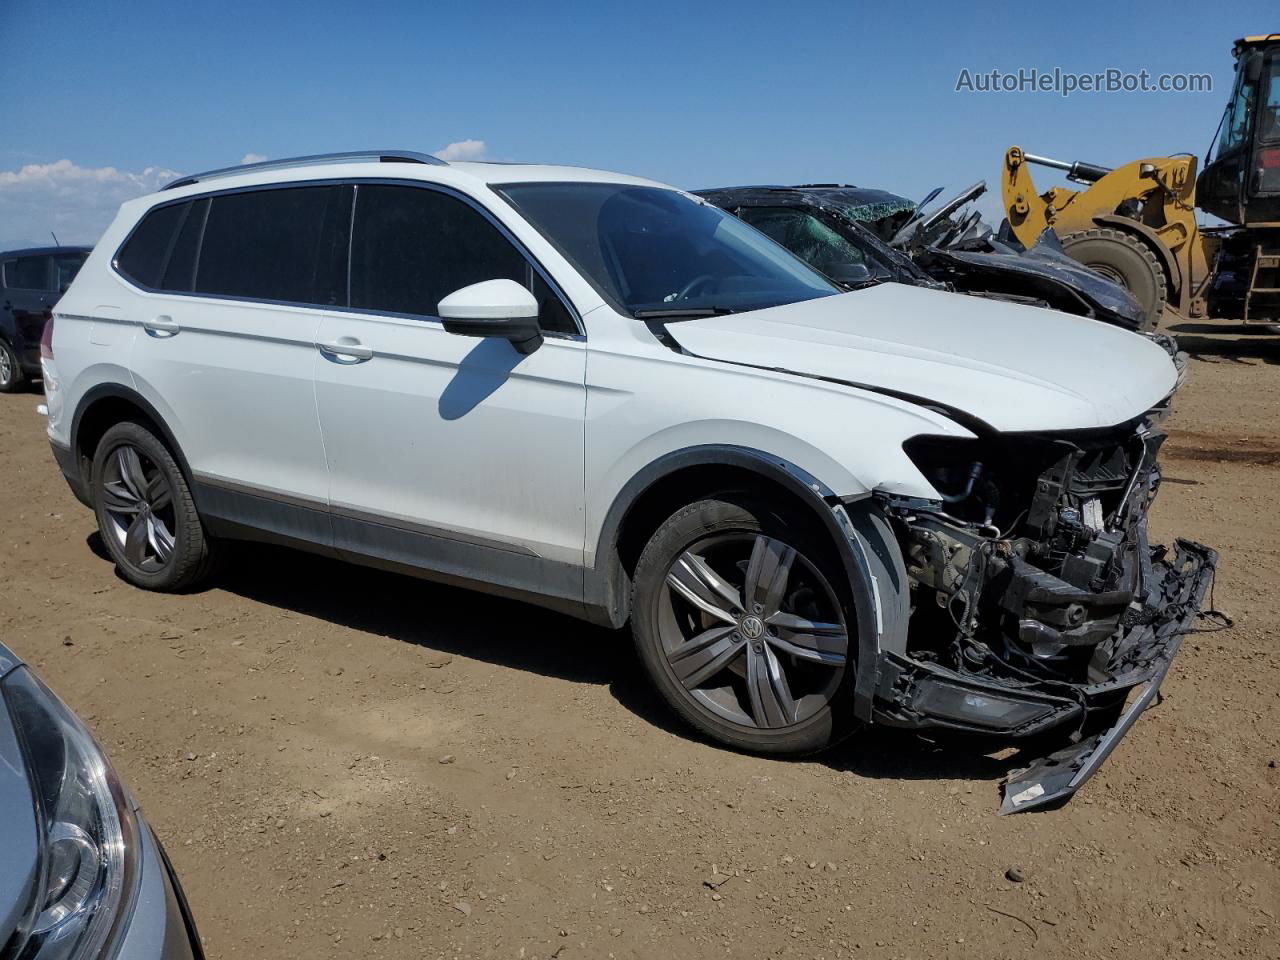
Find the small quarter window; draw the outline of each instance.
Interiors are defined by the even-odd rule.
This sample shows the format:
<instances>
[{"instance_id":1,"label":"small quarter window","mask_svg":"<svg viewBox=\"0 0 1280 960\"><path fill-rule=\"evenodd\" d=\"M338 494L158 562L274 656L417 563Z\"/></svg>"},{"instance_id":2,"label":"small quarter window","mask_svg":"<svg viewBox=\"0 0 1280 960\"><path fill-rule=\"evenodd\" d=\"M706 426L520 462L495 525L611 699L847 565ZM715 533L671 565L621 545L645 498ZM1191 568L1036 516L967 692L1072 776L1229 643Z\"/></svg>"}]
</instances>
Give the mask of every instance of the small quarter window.
<instances>
[{"instance_id":1,"label":"small quarter window","mask_svg":"<svg viewBox=\"0 0 1280 960\"><path fill-rule=\"evenodd\" d=\"M154 209L145 216L129 238L117 257L117 267L127 277L142 286L151 289L157 288L164 272L176 232L180 227L190 203L176 203Z\"/></svg>"}]
</instances>

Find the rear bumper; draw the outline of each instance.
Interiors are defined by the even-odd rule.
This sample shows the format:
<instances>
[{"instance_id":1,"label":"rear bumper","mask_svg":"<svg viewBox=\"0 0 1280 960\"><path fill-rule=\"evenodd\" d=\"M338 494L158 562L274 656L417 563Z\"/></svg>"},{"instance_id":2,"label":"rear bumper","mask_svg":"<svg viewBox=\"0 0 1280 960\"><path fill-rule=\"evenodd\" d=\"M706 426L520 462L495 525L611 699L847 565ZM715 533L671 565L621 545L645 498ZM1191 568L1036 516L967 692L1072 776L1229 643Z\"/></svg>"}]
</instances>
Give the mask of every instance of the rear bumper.
<instances>
[{"instance_id":1,"label":"rear bumper","mask_svg":"<svg viewBox=\"0 0 1280 960\"><path fill-rule=\"evenodd\" d=\"M54 459L76 498L84 505L92 508L93 504L90 497L87 483L73 449L51 440L50 445Z\"/></svg>"},{"instance_id":2,"label":"rear bumper","mask_svg":"<svg viewBox=\"0 0 1280 960\"><path fill-rule=\"evenodd\" d=\"M1019 812L1064 801L1093 775L1155 697L1183 638L1198 614L1216 567L1217 552L1196 542L1178 540L1170 557L1155 560L1149 565L1147 603L1125 630L1115 656L1123 662L1110 664L1111 679L1103 683L1046 690L1040 685L963 674L940 665L886 653L880 672L876 719L887 725L915 728L942 728L1022 739L1068 729L1081 740L1049 755L1012 777L1006 786L1002 813Z\"/></svg>"}]
</instances>

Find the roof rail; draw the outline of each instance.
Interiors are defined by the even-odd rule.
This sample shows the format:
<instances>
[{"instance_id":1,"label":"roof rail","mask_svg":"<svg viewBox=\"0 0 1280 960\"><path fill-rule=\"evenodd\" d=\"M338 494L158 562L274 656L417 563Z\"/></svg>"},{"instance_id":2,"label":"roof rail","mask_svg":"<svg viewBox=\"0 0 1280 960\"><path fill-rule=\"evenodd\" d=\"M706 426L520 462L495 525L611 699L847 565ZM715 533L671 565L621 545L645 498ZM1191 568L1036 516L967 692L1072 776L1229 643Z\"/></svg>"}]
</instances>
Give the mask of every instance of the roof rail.
<instances>
[{"instance_id":1,"label":"roof rail","mask_svg":"<svg viewBox=\"0 0 1280 960\"><path fill-rule=\"evenodd\" d=\"M182 177L163 186L160 190L167 190L204 181L246 172L307 165L349 161L392 162L414 163L434 165L448 165L446 161L429 154L413 151L383 150L367 150L302 156L250 163L217 169Z\"/></svg>"}]
</instances>

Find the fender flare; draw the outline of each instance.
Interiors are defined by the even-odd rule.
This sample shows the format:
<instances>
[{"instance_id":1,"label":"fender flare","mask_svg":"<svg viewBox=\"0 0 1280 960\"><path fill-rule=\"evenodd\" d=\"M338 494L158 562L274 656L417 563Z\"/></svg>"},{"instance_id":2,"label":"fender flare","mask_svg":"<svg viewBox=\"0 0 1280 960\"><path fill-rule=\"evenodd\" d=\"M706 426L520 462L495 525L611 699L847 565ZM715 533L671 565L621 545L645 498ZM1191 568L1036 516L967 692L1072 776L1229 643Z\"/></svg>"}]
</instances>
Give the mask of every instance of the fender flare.
<instances>
[{"instance_id":1,"label":"fender flare","mask_svg":"<svg viewBox=\"0 0 1280 960\"><path fill-rule=\"evenodd\" d=\"M192 473L182 450L169 426L153 405L134 389L117 383L102 383L85 392L81 398L72 417L69 433L69 438L72 451L79 452L79 432L84 414L99 401L106 399L118 399L127 401L141 410L161 433L161 437L177 462L189 486L192 486Z\"/></svg>"},{"instance_id":2,"label":"fender flare","mask_svg":"<svg viewBox=\"0 0 1280 960\"><path fill-rule=\"evenodd\" d=\"M1186 294L1183 274L1176 258L1154 230L1145 224L1127 217L1116 214L1096 215L1093 220L1097 225L1118 229L1132 234L1140 238L1150 247L1157 257L1168 278L1170 290L1170 301L1175 301L1181 306Z\"/></svg>"},{"instance_id":3,"label":"fender flare","mask_svg":"<svg viewBox=\"0 0 1280 960\"><path fill-rule=\"evenodd\" d=\"M904 583L893 582L892 590L902 596L889 598L889 610L882 599L879 584L884 581L885 556L896 557L899 569L903 561L887 526L850 521L849 508L856 505L843 503L831 488L802 468L782 458L748 447L708 444L668 452L637 472L614 498L597 537L594 566L586 569L585 598L588 609L606 610L604 622L619 628L629 619L630 585L617 553L618 536L632 507L654 483L680 470L701 465L730 466L744 469L781 485L810 508L835 545L853 596L858 642L854 703L856 717L870 721L884 633L899 627L896 605L906 596ZM857 504L873 504L873 497L862 497Z\"/></svg>"}]
</instances>

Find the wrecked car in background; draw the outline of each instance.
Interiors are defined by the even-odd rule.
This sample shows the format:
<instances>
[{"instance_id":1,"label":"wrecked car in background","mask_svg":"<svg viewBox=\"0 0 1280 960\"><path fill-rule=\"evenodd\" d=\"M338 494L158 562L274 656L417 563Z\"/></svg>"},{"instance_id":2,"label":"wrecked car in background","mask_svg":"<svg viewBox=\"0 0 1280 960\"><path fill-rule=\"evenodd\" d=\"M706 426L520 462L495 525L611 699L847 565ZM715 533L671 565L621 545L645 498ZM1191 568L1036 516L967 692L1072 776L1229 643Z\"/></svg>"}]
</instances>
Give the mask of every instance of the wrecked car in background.
<instances>
[{"instance_id":1,"label":"wrecked car in background","mask_svg":"<svg viewBox=\"0 0 1280 960\"><path fill-rule=\"evenodd\" d=\"M877 280L940 287L974 295L1046 307L1137 331L1152 328L1139 303L1125 288L1067 257L1053 232L1048 230L1029 251L1014 238L997 236L975 210L963 210L986 190L985 184L976 184L929 213L924 211L941 191L935 190L920 204L886 191L835 184L812 184L795 186L749 186L696 191L700 196L747 221L836 281L851 288Z\"/></svg>"}]
</instances>

